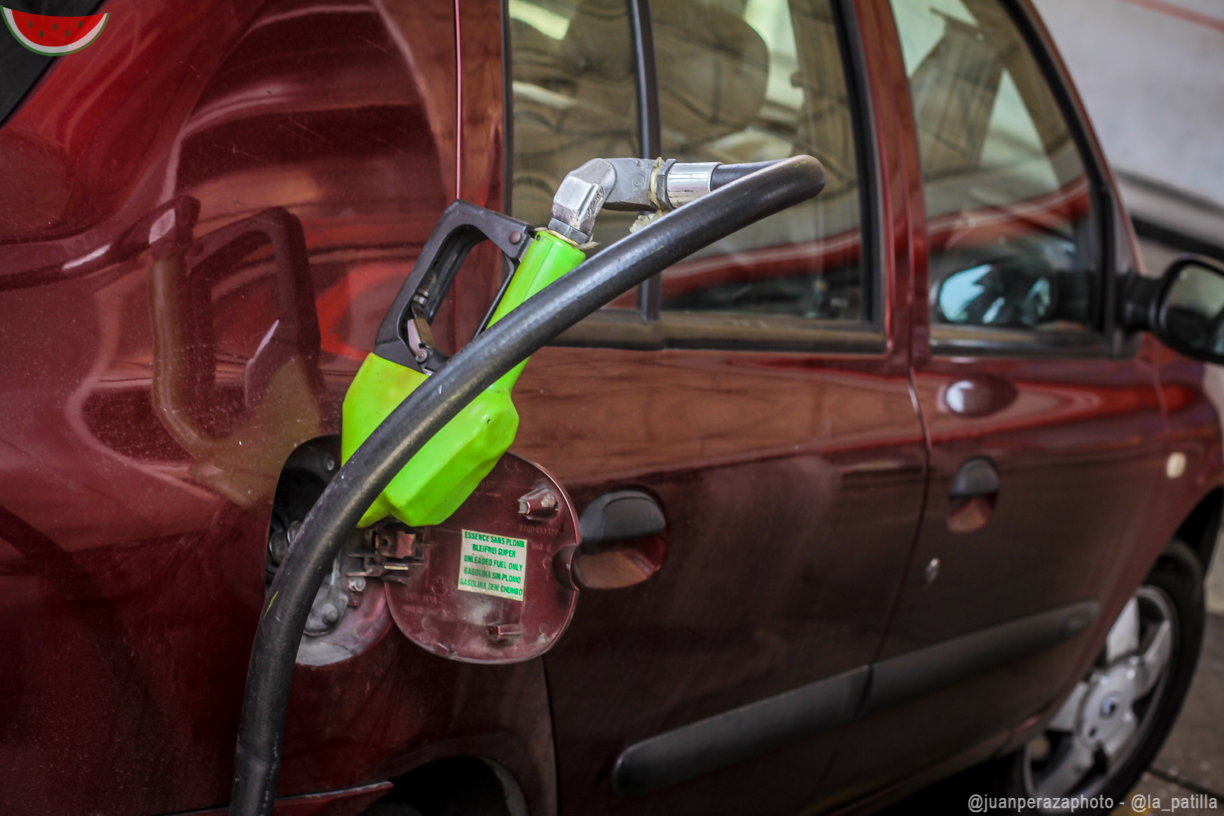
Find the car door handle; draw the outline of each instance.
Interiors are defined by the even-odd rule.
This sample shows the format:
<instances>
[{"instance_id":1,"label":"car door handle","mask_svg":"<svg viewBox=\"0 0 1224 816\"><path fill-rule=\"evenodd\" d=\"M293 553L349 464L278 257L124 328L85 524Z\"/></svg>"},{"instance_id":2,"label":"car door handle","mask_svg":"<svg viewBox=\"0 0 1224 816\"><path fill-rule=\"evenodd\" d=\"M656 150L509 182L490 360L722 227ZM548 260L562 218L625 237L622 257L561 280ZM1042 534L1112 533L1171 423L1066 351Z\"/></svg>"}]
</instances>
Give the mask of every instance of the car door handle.
<instances>
[{"instance_id":1,"label":"car door handle","mask_svg":"<svg viewBox=\"0 0 1224 816\"><path fill-rule=\"evenodd\" d=\"M636 489L624 489L605 493L592 500L582 512L580 522L582 543L576 550L565 569L575 585L583 589L613 589L635 585L648 579L661 568L667 545L667 521L661 503L647 492Z\"/></svg>"},{"instance_id":2,"label":"car door handle","mask_svg":"<svg viewBox=\"0 0 1224 816\"><path fill-rule=\"evenodd\" d=\"M628 489L605 493L592 500L582 512L580 520L583 546L589 550L603 550L615 544L660 534L666 527L666 520L662 508L653 497L641 490Z\"/></svg>"},{"instance_id":3,"label":"car door handle","mask_svg":"<svg viewBox=\"0 0 1224 816\"><path fill-rule=\"evenodd\" d=\"M997 470L991 460L985 457L975 457L964 462L958 469L951 483L950 498L954 500L961 500L997 494L999 489L999 478Z\"/></svg>"},{"instance_id":4,"label":"car door handle","mask_svg":"<svg viewBox=\"0 0 1224 816\"><path fill-rule=\"evenodd\" d=\"M972 532L984 526L993 513L1000 484L998 472L993 462L987 457L974 457L962 463L953 477L949 493L949 510L947 520L949 528L954 532Z\"/></svg>"}]
</instances>

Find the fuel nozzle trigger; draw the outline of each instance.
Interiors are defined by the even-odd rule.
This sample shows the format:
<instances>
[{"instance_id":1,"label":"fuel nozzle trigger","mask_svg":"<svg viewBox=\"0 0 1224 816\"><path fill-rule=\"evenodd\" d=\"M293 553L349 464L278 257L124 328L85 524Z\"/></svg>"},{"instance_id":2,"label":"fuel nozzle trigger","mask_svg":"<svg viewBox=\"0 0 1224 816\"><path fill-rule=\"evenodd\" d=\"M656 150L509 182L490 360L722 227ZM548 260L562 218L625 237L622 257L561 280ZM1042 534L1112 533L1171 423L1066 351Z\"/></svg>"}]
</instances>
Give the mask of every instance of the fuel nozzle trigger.
<instances>
[{"instance_id":1,"label":"fuel nozzle trigger","mask_svg":"<svg viewBox=\"0 0 1224 816\"><path fill-rule=\"evenodd\" d=\"M512 268L507 284L531 242L530 226L526 223L458 199L446 209L427 241L378 330L374 353L380 357L424 374L438 371L448 358L435 345L430 328L443 299L450 288L469 251L486 239L499 249ZM504 286L490 311L495 308L505 290ZM489 322L487 316L481 327Z\"/></svg>"}]
</instances>

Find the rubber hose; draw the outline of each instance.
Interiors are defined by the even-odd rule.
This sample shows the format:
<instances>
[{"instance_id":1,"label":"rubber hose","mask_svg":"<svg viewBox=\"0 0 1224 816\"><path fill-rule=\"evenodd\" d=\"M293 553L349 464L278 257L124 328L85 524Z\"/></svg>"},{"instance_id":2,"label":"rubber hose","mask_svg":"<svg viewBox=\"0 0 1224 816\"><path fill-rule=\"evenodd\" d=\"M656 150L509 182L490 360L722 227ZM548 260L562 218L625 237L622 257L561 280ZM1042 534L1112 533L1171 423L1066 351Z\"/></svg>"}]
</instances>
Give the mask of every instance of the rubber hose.
<instances>
[{"instance_id":1,"label":"rubber hose","mask_svg":"<svg viewBox=\"0 0 1224 816\"><path fill-rule=\"evenodd\" d=\"M710 179L710 191L716 190L732 182L759 170L764 169L777 163L776 159L775 161L733 164L721 164L713 169Z\"/></svg>"},{"instance_id":2,"label":"rubber hose","mask_svg":"<svg viewBox=\"0 0 1224 816\"><path fill-rule=\"evenodd\" d=\"M681 208L608 247L532 297L461 350L423 386L413 391L376 429L335 476L303 522L273 580L252 647L236 749L230 813L234 816L271 816L280 762L284 725L296 655L313 600L340 547L367 508L415 453L481 391L566 329L645 280L697 250L756 221L817 195L825 184L825 170L814 157L800 155L759 170Z\"/></svg>"}]
</instances>

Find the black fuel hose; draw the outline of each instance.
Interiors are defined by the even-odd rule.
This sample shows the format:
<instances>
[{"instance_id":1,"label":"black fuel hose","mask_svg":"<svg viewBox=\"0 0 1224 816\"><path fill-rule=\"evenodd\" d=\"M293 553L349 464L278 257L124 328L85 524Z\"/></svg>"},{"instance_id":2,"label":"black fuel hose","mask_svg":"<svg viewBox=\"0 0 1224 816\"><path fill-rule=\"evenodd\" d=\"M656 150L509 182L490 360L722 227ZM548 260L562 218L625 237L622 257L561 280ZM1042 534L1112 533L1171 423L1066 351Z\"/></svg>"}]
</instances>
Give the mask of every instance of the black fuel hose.
<instances>
[{"instance_id":1,"label":"black fuel hose","mask_svg":"<svg viewBox=\"0 0 1224 816\"><path fill-rule=\"evenodd\" d=\"M776 161L732 164L721 164L713 169L710 179L710 190L716 190L732 182L759 170L772 166Z\"/></svg>"},{"instance_id":2,"label":"black fuel hose","mask_svg":"<svg viewBox=\"0 0 1224 816\"><path fill-rule=\"evenodd\" d=\"M414 390L380 425L341 468L307 516L277 572L259 622L249 665L236 750L230 814L234 816L271 816L280 762L283 732L296 656L311 605L345 538L383 489L421 447L480 392L559 334L640 283L701 248L752 223L817 195L824 188L825 171L817 159L802 155L779 162L737 180L681 208L605 249L530 299L463 348L425 386Z\"/></svg>"}]
</instances>

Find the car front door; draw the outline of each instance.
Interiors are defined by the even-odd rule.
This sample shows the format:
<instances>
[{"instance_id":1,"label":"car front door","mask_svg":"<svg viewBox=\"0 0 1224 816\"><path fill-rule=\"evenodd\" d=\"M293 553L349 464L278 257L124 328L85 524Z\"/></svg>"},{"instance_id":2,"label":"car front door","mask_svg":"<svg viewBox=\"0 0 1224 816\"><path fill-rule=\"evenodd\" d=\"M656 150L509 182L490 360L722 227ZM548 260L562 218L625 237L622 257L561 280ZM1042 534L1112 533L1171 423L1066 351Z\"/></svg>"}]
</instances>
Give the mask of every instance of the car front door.
<instances>
[{"instance_id":1,"label":"car front door","mask_svg":"<svg viewBox=\"0 0 1224 816\"><path fill-rule=\"evenodd\" d=\"M523 422L515 450L556 473L587 517L627 490L662 510L665 532L592 555L624 567L598 572L608 588L584 590L570 630L545 660L554 717L562 813L791 812L809 796L831 753L838 727L852 717L897 592L921 507L926 453L908 378L908 289L879 249L870 128L863 113L841 4L820 0L753 2L738 14L704 0L654 4L649 28L644 5L614 0L523 2L509 5L513 126L511 213L532 223L546 223L552 193L566 172L599 155L660 155L685 161L751 162L810 152L823 162L830 180L820 198L748 228L666 272L638 295L601 312L534 357L515 393ZM594 238L606 245L627 226L603 214Z\"/></svg>"},{"instance_id":2,"label":"car front door","mask_svg":"<svg viewBox=\"0 0 1224 816\"><path fill-rule=\"evenodd\" d=\"M957 756L983 758L1001 745L1011 729L1048 707L1083 667L1085 647L1117 615L1109 595L1135 546L1152 536L1144 524L1145 499L1167 477L1158 439L1163 424L1151 366L1134 343L1111 343L1110 288L1122 262L1112 244L1108 188L1056 73L1043 69L1036 31L1021 6L993 0L933 0L919 4L891 0L900 44L910 95L898 105L899 116L914 123L926 216L930 349L916 348L915 383L931 442L930 483L922 524L894 618L882 648L862 721L850 728L821 793L826 807Z\"/></svg>"}]
</instances>

